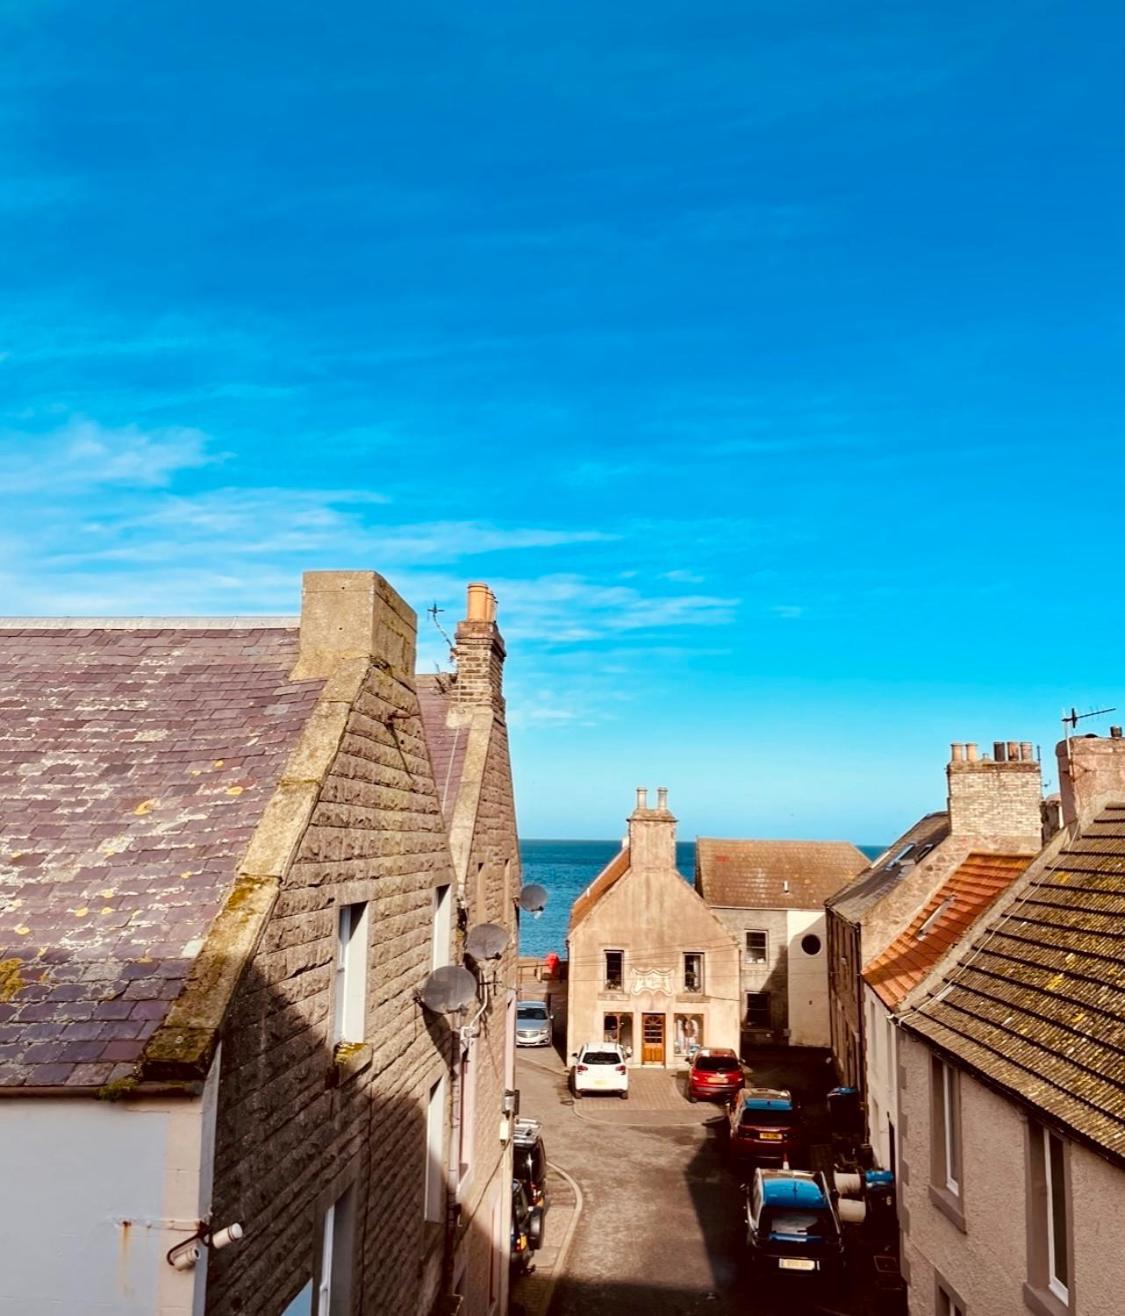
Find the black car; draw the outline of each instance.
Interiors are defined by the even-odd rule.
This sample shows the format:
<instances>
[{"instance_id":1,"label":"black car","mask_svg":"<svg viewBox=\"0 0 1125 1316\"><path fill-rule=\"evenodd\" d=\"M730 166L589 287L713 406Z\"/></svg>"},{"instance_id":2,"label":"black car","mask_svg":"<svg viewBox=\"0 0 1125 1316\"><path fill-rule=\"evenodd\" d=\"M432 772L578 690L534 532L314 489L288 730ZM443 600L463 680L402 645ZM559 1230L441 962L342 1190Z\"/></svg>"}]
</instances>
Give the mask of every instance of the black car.
<instances>
[{"instance_id":1,"label":"black car","mask_svg":"<svg viewBox=\"0 0 1125 1316\"><path fill-rule=\"evenodd\" d=\"M515 1178L512 1182L512 1208L510 1264L513 1270L522 1275L533 1271L532 1252L541 1244L541 1213L532 1211L522 1184Z\"/></svg>"},{"instance_id":2,"label":"black car","mask_svg":"<svg viewBox=\"0 0 1125 1316\"><path fill-rule=\"evenodd\" d=\"M791 1279L805 1283L838 1277L843 1267L844 1246L841 1228L824 1175L801 1171L757 1169L747 1191L746 1207L747 1245L751 1268L764 1278Z\"/></svg>"},{"instance_id":3,"label":"black car","mask_svg":"<svg viewBox=\"0 0 1125 1316\"><path fill-rule=\"evenodd\" d=\"M544 1217L549 1204L547 1174L547 1159L539 1120L522 1118L516 1120L513 1141L513 1176L524 1186L530 1208Z\"/></svg>"}]
</instances>

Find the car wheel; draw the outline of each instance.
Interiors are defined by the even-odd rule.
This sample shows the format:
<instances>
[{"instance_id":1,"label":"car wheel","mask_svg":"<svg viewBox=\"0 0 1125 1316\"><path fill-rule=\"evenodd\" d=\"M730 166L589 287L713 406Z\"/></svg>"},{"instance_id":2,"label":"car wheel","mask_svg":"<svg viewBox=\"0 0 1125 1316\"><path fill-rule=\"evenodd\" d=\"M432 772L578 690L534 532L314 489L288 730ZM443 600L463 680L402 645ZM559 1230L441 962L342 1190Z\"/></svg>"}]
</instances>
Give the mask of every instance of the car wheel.
<instances>
[{"instance_id":1,"label":"car wheel","mask_svg":"<svg viewBox=\"0 0 1125 1316\"><path fill-rule=\"evenodd\" d=\"M694 1104L698 1100L695 1094L689 1086L686 1093L686 1098L688 1102Z\"/></svg>"},{"instance_id":2,"label":"car wheel","mask_svg":"<svg viewBox=\"0 0 1125 1316\"><path fill-rule=\"evenodd\" d=\"M573 1093L575 1101L581 1100L583 1095L581 1091L576 1086L573 1090Z\"/></svg>"},{"instance_id":3,"label":"car wheel","mask_svg":"<svg viewBox=\"0 0 1125 1316\"><path fill-rule=\"evenodd\" d=\"M628 1090L626 1089L621 1091L620 1096L622 1100L627 1100L629 1095Z\"/></svg>"}]
</instances>

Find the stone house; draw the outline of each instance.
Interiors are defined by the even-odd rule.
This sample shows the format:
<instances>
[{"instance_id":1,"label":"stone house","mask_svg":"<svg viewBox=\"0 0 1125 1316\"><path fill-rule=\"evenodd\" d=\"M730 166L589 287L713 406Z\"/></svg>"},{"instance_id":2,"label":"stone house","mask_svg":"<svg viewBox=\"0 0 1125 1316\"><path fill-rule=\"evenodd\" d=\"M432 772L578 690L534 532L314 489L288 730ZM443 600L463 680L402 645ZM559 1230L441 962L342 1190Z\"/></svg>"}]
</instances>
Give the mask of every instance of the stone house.
<instances>
[{"instance_id":1,"label":"stone house","mask_svg":"<svg viewBox=\"0 0 1125 1316\"><path fill-rule=\"evenodd\" d=\"M994 757L980 756L976 744L954 744L947 768L947 808L924 816L841 891L826 900L830 1039L839 1081L866 1093L866 1028L863 971L899 935L938 888L947 881L972 852L1034 856L1041 847L1041 773L1028 742L997 742Z\"/></svg>"},{"instance_id":2,"label":"stone house","mask_svg":"<svg viewBox=\"0 0 1125 1316\"><path fill-rule=\"evenodd\" d=\"M768 1042L824 1047L829 1045L827 972L825 946L825 900L867 867L867 858L850 842L727 840L697 838L695 888L739 942L741 965L742 1046Z\"/></svg>"},{"instance_id":3,"label":"stone house","mask_svg":"<svg viewBox=\"0 0 1125 1316\"><path fill-rule=\"evenodd\" d=\"M1032 857L972 852L944 884L934 892L899 936L863 970L867 1116L868 1136L879 1166L897 1170L898 1103L896 1014L914 987L967 935L1032 862Z\"/></svg>"},{"instance_id":4,"label":"stone house","mask_svg":"<svg viewBox=\"0 0 1125 1316\"><path fill-rule=\"evenodd\" d=\"M1064 828L973 929L907 997L899 1019L898 1076L901 1132L900 1209L904 1265L914 1316L1028 1316L1110 1316L1123 1308L1125 1257L1120 1246L1120 1221L1125 1211L1125 888L1125 741L1116 736L1073 739L1058 746Z\"/></svg>"},{"instance_id":5,"label":"stone house","mask_svg":"<svg viewBox=\"0 0 1125 1316\"><path fill-rule=\"evenodd\" d=\"M622 849L572 905L568 936L567 1054L573 1054L586 1040L618 1040L629 1052L631 1065L684 1066L692 1045L739 1048L740 978L738 948L733 936L676 869L675 820L668 807L666 789L659 788L656 808L649 808L643 787L628 821L628 837Z\"/></svg>"},{"instance_id":6,"label":"stone house","mask_svg":"<svg viewBox=\"0 0 1125 1316\"><path fill-rule=\"evenodd\" d=\"M505 1308L508 1177L499 1092L508 1079L506 982L512 981L518 872L498 666L503 650L480 589L457 639L460 672L440 686L414 678L415 614L375 572L318 572L305 575L301 618L12 622L0 629L0 1114L8 1128L6 1173L20 1188L0 1214L6 1257L0 1312L137 1313L430 1313L454 1306L483 1316ZM416 993L434 966L461 960L460 925L486 914L513 935L490 989L481 978L475 1027L422 1010ZM221 1248L224 1230L237 1224L243 1235Z\"/></svg>"}]
</instances>

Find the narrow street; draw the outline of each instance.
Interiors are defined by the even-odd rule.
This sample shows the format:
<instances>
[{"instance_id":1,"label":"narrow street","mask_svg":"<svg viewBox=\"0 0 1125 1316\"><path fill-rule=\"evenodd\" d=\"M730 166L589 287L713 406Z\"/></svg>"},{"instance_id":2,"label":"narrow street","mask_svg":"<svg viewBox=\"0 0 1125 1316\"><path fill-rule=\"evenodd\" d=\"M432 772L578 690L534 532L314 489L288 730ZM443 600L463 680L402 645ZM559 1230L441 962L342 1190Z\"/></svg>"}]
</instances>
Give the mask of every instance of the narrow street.
<instances>
[{"instance_id":1,"label":"narrow street","mask_svg":"<svg viewBox=\"0 0 1125 1316\"><path fill-rule=\"evenodd\" d=\"M804 1290L793 1289L771 1296L752 1286L743 1269L742 1197L737 1176L727 1167L721 1135L722 1108L685 1102L679 1078L664 1071L634 1071L630 1101L587 1097L575 1105L567 1089L565 1072L554 1052L538 1051L532 1056L520 1053L517 1076L523 1114L542 1120L549 1161L565 1170L581 1188L583 1207L568 1251L554 1285L549 1316L738 1316L845 1310L808 1301ZM541 1274L516 1282L514 1300L524 1303L527 1316L546 1316L550 1285ZM548 1216L547 1238L557 1245L559 1222Z\"/></svg>"}]
</instances>

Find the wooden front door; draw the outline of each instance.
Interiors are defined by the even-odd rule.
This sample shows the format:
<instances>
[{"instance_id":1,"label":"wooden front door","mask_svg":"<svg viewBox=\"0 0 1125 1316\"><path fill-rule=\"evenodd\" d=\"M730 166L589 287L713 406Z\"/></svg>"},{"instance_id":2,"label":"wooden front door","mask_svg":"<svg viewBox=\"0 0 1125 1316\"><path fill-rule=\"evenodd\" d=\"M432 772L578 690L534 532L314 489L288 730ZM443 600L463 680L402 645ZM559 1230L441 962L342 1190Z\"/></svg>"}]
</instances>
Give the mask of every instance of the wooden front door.
<instances>
[{"instance_id":1,"label":"wooden front door","mask_svg":"<svg viewBox=\"0 0 1125 1316\"><path fill-rule=\"evenodd\" d=\"M665 1058L665 1015L656 1013L645 1013L642 1017L642 1063L663 1065Z\"/></svg>"}]
</instances>

